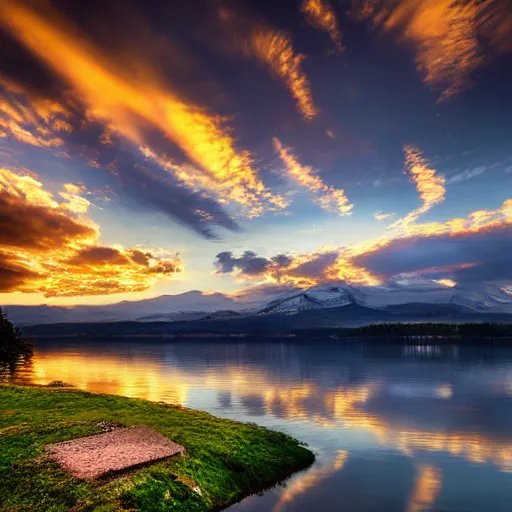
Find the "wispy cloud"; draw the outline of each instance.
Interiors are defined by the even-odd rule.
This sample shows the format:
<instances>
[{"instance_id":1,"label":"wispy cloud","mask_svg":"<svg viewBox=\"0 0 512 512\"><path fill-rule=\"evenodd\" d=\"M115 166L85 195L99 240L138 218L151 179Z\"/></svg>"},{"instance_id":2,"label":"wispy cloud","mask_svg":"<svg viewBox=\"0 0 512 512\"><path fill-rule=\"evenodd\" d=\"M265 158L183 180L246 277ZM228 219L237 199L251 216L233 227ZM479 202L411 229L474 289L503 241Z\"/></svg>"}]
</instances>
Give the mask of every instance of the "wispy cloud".
<instances>
[{"instance_id":1,"label":"wispy cloud","mask_svg":"<svg viewBox=\"0 0 512 512\"><path fill-rule=\"evenodd\" d=\"M377 212L376 211L373 215L374 219L381 221L389 219L395 216L395 213L385 213L381 211Z\"/></svg>"},{"instance_id":2,"label":"wispy cloud","mask_svg":"<svg viewBox=\"0 0 512 512\"><path fill-rule=\"evenodd\" d=\"M86 106L88 118L105 123L109 128L138 145L147 145L148 126L168 137L203 174L202 185L210 192L226 201L232 201L251 211L264 211L267 204L279 209L283 201L271 193L259 178L249 151L236 149L237 142L227 124L227 120L208 113L200 106L190 102L168 84L150 62L133 55L133 61L120 66L115 57L104 48L99 48L66 19L50 10L43 14L15 0L7 0L0 5L0 23L10 30L11 34L51 69L62 77L75 91L77 95ZM291 45L280 46L281 40L277 34L269 40L263 34L255 39L255 48L286 78L306 109L307 101L300 93L301 76L295 74L301 59L289 53Z\"/></svg>"},{"instance_id":3,"label":"wispy cloud","mask_svg":"<svg viewBox=\"0 0 512 512\"><path fill-rule=\"evenodd\" d=\"M414 184L419 194L422 201L422 205L394 223L389 227L402 229L416 220L423 214L430 210L434 206L444 201L446 192L444 177L437 174L435 170L429 167L427 160L423 157L421 151L411 146L404 146L405 162L407 173L410 179Z\"/></svg>"},{"instance_id":4,"label":"wispy cloud","mask_svg":"<svg viewBox=\"0 0 512 512\"><path fill-rule=\"evenodd\" d=\"M494 236L506 240L508 236L504 230L509 230L512 225L512 200L508 200L495 210L484 210L472 212L465 218L456 218L437 223L409 224L400 232L391 232L381 237L340 249L340 257L332 267L326 270L324 275L330 278L342 278L345 274L345 269L355 267L363 268L377 281L383 282L395 274L406 271L419 270L430 267L449 264L462 263L480 263L480 259L484 257L482 253L469 250L473 247L485 247L492 248L495 243ZM486 257L491 257L496 252L492 249L486 253ZM422 247L421 251L415 252L414 247ZM386 265L385 261L389 262L388 270L384 271ZM426 249L428 253L427 257L423 257ZM453 259L446 258L447 255ZM461 250L462 245L465 249Z\"/></svg>"},{"instance_id":5,"label":"wispy cloud","mask_svg":"<svg viewBox=\"0 0 512 512\"><path fill-rule=\"evenodd\" d=\"M279 273L269 272L265 265L260 272L251 272L251 279L306 287L328 281L343 281L353 284L370 286L384 284L395 276L407 272L435 274L435 279L452 279L456 281L470 278L474 275L485 275L486 279L492 279L509 274L508 254L512 251L510 244L512 225L512 199L507 200L495 210L478 210L472 212L464 218L452 218L443 222L417 223L419 216L445 199L444 181L428 163L417 149L405 147L405 155L407 171L420 194L422 205L404 217L388 226L384 234L376 238L341 247L325 247L313 252L289 255L279 268ZM243 271L238 277L245 276Z\"/></svg>"},{"instance_id":6,"label":"wispy cloud","mask_svg":"<svg viewBox=\"0 0 512 512\"><path fill-rule=\"evenodd\" d=\"M289 177L298 184L308 190L316 196L313 200L324 210L338 213L340 215L350 215L353 208L345 194L344 190L335 188L327 185L322 180L311 167L300 164L290 148L285 147L276 137L273 140L274 147L285 167L286 172Z\"/></svg>"},{"instance_id":7,"label":"wispy cloud","mask_svg":"<svg viewBox=\"0 0 512 512\"><path fill-rule=\"evenodd\" d=\"M19 84L0 75L0 130L4 137L12 137L23 143L38 147L55 148L62 146L64 142L59 132L72 132L72 127L68 121L72 114L68 106L46 98L28 95L26 89Z\"/></svg>"},{"instance_id":8,"label":"wispy cloud","mask_svg":"<svg viewBox=\"0 0 512 512\"><path fill-rule=\"evenodd\" d=\"M6 169L0 169L0 276L0 292L10 292L43 293L46 297L100 295L147 290L157 278L166 278L183 269L179 257L157 257L154 251L101 245L99 229L86 215L90 202L82 196L83 187L67 183L60 195L65 200L60 202L33 176L16 174Z\"/></svg>"},{"instance_id":9,"label":"wispy cloud","mask_svg":"<svg viewBox=\"0 0 512 512\"><path fill-rule=\"evenodd\" d=\"M12 80L2 79L0 87L0 126L6 126L5 138L50 150L55 156L67 158L71 156L84 160L91 167L105 170L115 178L111 187L115 187L120 195L127 195L149 208L161 211L180 223L208 238L218 238L212 228L216 225L234 231L239 230L236 222L227 214L219 203L226 202L225 197L232 193L233 184L228 181L218 183L219 193L215 195L209 186L210 178L194 165L173 163L164 156L159 156L149 147L140 147L144 159L154 164L150 170L140 165L140 159L133 150L119 152L115 129L89 122L85 118L76 101L68 101L69 90L53 99L31 90ZM267 209L272 210L272 205L257 204L247 208L244 213L250 217L260 215ZM14 168L19 167L16 158L3 154L3 162ZM274 210L285 208L288 204L284 199ZM101 137L97 137L98 129L102 130Z\"/></svg>"},{"instance_id":10,"label":"wispy cloud","mask_svg":"<svg viewBox=\"0 0 512 512\"><path fill-rule=\"evenodd\" d=\"M328 34L337 51L343 51L342 34L334 11L328 0L303 0L301 7L303 13L310 24L318 29L326 31Z\"/></svg>"},{"instance_id":11,"label":"wispy cloud","mask_svg":"<svg viewBox=\"0 0 512 512\"><path fill-rule=\"evenodd\" d=\"M401 39L411 42L415 46L417 68L422 73L425 84L441 89L440 101L460 92L470 86L474 72L486 62L486 58L495 53L511 50L510 36L512 32L512 13L506 6L507 2L492 0L482 2L478 0L459 1L447 0L400 0L396 2L388 2L384 0L367 0L357 9L362 17L369 17L375 25L385 30L398 34ZM487 40L487 47L483 47L482 39Z\"/></svg>"},{"instance_id":12,"label":"wispy cloud","mask_svg":"<svg viewBox=\"0 0 512 512\"><path fill-rule=\"evenodd\" d=\"M486 166L481 166L470 169L467 169L461 172L459 172L447 178L446 183L447 185L463 182L478 176L484 173L488 170Z\"/></svg>"},{"instance_id":13,"label":"wispy cloud","mask_svg":"<svg viewBox=\"0 0 512 512\"><path fill-rule=\"evenodd\" d=\"M305 288L322 282L341 281L353 284L370 286L384 284L395 276L405 273L430 274L445 287L453 281L511 279L509 257L512 250L512 198L494 210L477 210L462 218L454 218L441 222L417 224L414 215L411 221L397 225L395 229L387 230L381 237L341 247L327 247L308 253L288 255L288 259L279 268L279 272L268 272L266 265L258 272L251 272L251 280L291 284ZM243 271L239 276L244 277Z\"/></svg>"},{"instance_id":14,"label":"wispy cloud","mask_svg":"<svg viewBox=\"0 0 512 512\"><path fill-rule=\"evenodd\" d=\"M310 120L316 116L318 112L313 100L309 81L306 74L302 68L302 63L306 56L295 52L291 39L286 33L279 32L267 27L258 27L250 34L247 49L248 53L253 55L270 68L275 75L286 85L296 102L298 109L306 119Z\"/></svg>"},{"instance_id":15,"label":"wispy cloud","mask_svg":"<svg viewBox=\"0 0 512 512\"><path fill-rule=\"evenodd\" d=\"M471 179L481 175L487 172L504 166L506 162L500 161L491 164L478 166L469 168L464 170L453 170L446 178L446 184L449 185L463 182Z\"/></svg>"}]
</instances>

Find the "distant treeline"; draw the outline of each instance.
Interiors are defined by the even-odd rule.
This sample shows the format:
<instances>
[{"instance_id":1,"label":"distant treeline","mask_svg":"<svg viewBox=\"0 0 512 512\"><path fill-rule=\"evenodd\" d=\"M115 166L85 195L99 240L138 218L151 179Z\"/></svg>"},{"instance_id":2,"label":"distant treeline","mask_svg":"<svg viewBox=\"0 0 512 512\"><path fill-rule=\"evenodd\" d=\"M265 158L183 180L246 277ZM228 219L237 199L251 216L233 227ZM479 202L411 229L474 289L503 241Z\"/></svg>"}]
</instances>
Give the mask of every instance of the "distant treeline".
<instances>
[{"instance_id":1,"label":"distant treeline","mask_svg":"<svg viewBox=\"0 0 512 512\"><path fill-rule=\"evenodd\" d=\"M512 338L512 323L489 322L485 323L434 323L430 322L402 323L395 322L383 323L376 323L366 326L350 328L322 326L321 322L312 323L318 327L287 326L281 317L259 318L253 319L237 319L226 321L197 321L163 322L131 322L56 324L23 327L24 334L33 338L86 337L119 339L135 337L170 338L252 337L281 338L289 337L300 338L375 338L391 340L407 337L434 337L475 339L482 338Z\"/></svg>"},{"instance_id":2,"label":"distant treeline","mask_svg":"<svg viewBox=\"0 0 512 512\"><path fill-rule=\"evenodd\" d=\"M306 336L324 336L327 334L332 336L343 337L386 338L419 337L446 337L469 338L495 338L512 337L512 324L498 323L463 323L459 324L453 323L382 323L354 328L326 329L308 329L295 332L297 335Z\"/></svg>"}]
</instances>

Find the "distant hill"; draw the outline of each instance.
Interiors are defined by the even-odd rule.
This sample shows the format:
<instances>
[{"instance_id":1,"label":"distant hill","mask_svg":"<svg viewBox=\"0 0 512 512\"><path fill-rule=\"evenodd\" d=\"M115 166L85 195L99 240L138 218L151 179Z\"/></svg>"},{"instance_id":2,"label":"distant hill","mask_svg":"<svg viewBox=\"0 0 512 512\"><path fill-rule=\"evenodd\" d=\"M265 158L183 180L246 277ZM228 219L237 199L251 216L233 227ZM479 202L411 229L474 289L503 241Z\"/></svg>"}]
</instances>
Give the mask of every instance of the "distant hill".
<instances>
[{"instance_id":1,"label":"distant hill","mask_svg":"<svg viewBox=\"0 0 512 512\"><path fill-rule=\"evenodd\" d=\"M293 315L279 314L234 315L222 318L214 317L185 321L163 322L72 323L31 326L23 327L23 333L30 336L108 336L212 334L283 334L314 329L350 328L380 323L415 322L465 323L489 322L494 323L512 323L512 315L496 313L475 313L454 308L434 306L431 310L423 305L410 305L408 312L395 307L377 310L353 304L342 307L325 309L312 309Z\"/></svg>"},{"instance_id":2,"label":"distant hill","mask_svg":"<svg viewBox=\"0 0 512 512\"><path fill-rule=\"evenodd\" d=\"M11 320L31 332L44 332L38 328L27 328L32 325L40 326L58 324L61 332L68 329L63 326L68 323L71 330L87 324L103 324L102 330L119 329L121 325L129 326L139 332L163 324L167 332L256 332L301 329L316 327L351 327L380 322L483 322L487 321L512 322L512 295L496 292L490 293L457 287L449 288L438 285L420 286L356 287L341 283L329 283L304 290L293 289L278 293L274 290L256 291L253 296L229 296L219 293L206 294L198 291L193 291L177 295L166 295L152 299L99 306L78 306L65 308L53 306L7 306L6 310ZM137 323L151 325L134 327Z\"/></svg>"}]
</instances>

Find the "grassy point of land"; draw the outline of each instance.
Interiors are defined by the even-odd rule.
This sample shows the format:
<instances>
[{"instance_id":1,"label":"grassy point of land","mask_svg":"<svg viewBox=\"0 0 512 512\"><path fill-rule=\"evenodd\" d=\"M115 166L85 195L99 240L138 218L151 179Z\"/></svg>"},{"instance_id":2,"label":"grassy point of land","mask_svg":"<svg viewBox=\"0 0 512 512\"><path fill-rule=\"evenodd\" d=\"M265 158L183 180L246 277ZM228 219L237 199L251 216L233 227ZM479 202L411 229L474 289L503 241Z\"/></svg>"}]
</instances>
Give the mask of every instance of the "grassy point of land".
<instances>
[{"instance_id":1,"label":"grassy point of land","mask_svg":"<svg viewBox=\"0 0 512 512\"><path fill-rule=\"evenodd\" d=\"M284 434L254 425L217 418L207 413L178 407L171 407L142 400L61 389L12 386L0 386L0 512L43 512L185 511L189 512L219 510L248 494L273 485L293 472L309 466L314 460L314 455L296 440ZM43 456L44 445L102 432L102 426L111 422L124 425L147 425L186 447L186 455L95 482L86 482L75 479Z\"/></svg>"}]
</instances>

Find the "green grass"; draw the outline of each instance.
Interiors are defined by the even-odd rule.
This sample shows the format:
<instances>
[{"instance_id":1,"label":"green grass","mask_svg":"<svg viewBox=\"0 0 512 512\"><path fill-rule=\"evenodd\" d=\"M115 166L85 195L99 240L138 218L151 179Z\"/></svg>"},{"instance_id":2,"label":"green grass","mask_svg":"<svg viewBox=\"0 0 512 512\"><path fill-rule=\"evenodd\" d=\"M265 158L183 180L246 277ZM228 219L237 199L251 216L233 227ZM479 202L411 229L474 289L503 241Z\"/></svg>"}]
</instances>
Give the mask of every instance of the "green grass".
<instances>
[{"instance_id":1,"label":"green grass","mask_svg":"<svg viewBox=\"0 0 512 512\"><path fill-rule=\"evenodd\" d=\"M294 471L305 468L314 461L314 455L296 440L284 434L253 425L217 418L204 412L161 405L143 400L65 390L34 387L0 386L0 512L43 512L184 511L190 512L220 509L249 493L271 486ZM101 432L98 422L112 421L127 425L148 425L186 448L185 455L108 479L95 482L84 482L70 476L55 463L43 456L44 445Z\"/></svg>"}]
</instances>

